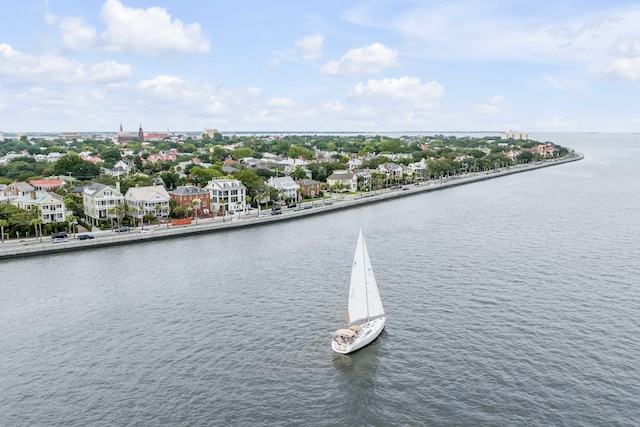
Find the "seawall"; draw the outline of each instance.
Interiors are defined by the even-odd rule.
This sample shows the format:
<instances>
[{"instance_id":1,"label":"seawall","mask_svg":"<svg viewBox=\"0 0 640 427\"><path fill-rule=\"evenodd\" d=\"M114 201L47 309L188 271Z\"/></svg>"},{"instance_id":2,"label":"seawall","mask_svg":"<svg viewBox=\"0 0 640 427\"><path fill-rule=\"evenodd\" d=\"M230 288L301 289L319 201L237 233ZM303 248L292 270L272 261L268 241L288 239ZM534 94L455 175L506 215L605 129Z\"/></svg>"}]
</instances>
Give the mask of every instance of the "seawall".
<instances>
[{"instance_id":1,"label":"seawall","mask_svg":"<svg viewBox=\"0 0 640 427\"><path fill-rule=\"evenodd\" d=\"M59 253L126 244L144 243L199 234L232 230L237 228L261 226L276 222L294 220L312 215L327 214L338 210L347 209L366 204L378 203L399 197L406 197L429 191L437 191L453 187L557 165L580 160L584 158L582 154L576 153L571 157L544 161L533 164L522 165L485 172L479 172L462 176L428 181L402 189L391 190L387 189L346 196L342 199L331 199L332 204L316 205L323 202L316 201L314 208L299 210L285 209L281 215L261 215L255 210L250 213L231 220L211 219L200 220L189 225L175 226L160 225L146 228L153 232L139 233L137 229L130 233L118 234L110 231L93 233L94 239L82 241L70 238L67 242L53 243L49 237L43 238L42 242L37 238L24 239L20 241L6 241L0 245L0 261L24 257ZM303 206L312 202L302 202Z\"/></svg>"}]
</instances>

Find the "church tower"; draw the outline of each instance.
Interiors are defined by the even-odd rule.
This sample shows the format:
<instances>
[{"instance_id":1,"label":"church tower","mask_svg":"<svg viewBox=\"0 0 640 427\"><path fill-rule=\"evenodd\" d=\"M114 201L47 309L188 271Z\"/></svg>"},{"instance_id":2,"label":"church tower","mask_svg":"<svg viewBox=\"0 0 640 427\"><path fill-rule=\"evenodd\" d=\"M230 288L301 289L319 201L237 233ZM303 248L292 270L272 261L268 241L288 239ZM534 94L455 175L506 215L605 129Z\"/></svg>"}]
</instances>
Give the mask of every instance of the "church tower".
<instances>
[{"instance_id":1,"label":"church tower","mask_svg":"<svg viewBox=\"0 0 640 427\"><path fill-rule=\"evenodd\" d=\"M144 135L143 130L140 123L138 134L138 138L140 142L144 142Z\"/></svg>"}]
</instances>

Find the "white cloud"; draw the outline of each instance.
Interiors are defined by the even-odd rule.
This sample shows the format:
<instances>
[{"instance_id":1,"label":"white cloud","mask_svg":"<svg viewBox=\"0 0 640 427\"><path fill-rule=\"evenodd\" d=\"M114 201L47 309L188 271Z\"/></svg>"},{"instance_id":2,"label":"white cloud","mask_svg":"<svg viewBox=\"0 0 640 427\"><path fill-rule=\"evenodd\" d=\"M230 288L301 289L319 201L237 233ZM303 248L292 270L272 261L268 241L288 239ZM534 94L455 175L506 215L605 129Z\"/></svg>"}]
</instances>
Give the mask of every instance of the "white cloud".
<instances>
[{"instance_id":1,"label":"white cloud","mask_svg":"<svg viewBox=\"0 0 640 427\"><path fill-rule=\"evenodd\" d=\"M177 77L165 75L160 75L152 79L140 81L135 87L141 92L138 98L139 105L151 111L157 111L161 114L179 114L178 110L182 111L181 115L204 116L221 113L227 110L228 100L233 97L216 89L206 82L186 81Z\"/></svg>"},{"instance_id":2,"label":"white cloud","mask_svg":"<svg viewBox=\"0 0 640 427\"><path fill-rule=\"evenodd\" d=\"M322 55L322 48L324 40L323 36L319 34L314 34L295 41L295 46L298 53L303 59L308 60L312 60L320 58Z\"/></svg>"},{"instance_id":3,"label":"white cloud","mask_svg":"<svg viewBox=\"0 0 640 427\"><path fill-rule=\"evenodd\" d=\"M97 47L112 51L129 51L144 54L157 54L170 51L177 52L204 53L209 52L209 43L202 31L199 24L184 24L179 20L173 18L164 8L152 7L145 9L126 7L118 0L106 0L102 7L100 16L106 27L104 31L99 35L94 27L86 23L83 17L59 17L48 12L45 16L45 20L48 24L57 26L60 33L60 44L64 49L75 50L83 50L93 47Z\"/></svg>"},{"instance_id":4,"label":"white cloud","mask_svg":"<svg viewBox=\"0 0 640 427\"><path fill-rule=\"evenodd\" d=\"M126 7L118 0L107 0L104 4L101 11L101 17L106 26L106 30L100 35L107 49L115 51L132 51L138 53L156 54L161 52L170 51L198 53L209 53L209 43L203 34L199 24L184 24L179 20L173 20L165 9L157 7L142 9Z\"/></svg>"},{"instance_id":5,"label":"white cloud","mask_svg":"<svg viewBox=\"0 0 640 427\"><path fill-rule=\"evenodd\" d=\"M475 112L482 114L492 115L504 112L504 109L509 107L510 104L503 95L496 95L483 102L475 104L473 108Z\"/></svg>"},{"instance_id":6,"label":"white cloud","mask_svg":"<svg viewBox=\"0 0 640 427\"><path fill-rule=\"evenodd\" d=\"M584 86L584 82L580 79L572 78L563 78L550 75L543 75L541 79L544 85L560 90L564 92L578 92L582 91Z\"/></svg>"},{"instance_id":7,"label":"white cloud","mask_svg":"<svg viewBox=\"0 0 640 427\"><path fill-rule=\"evenodd\" d=\"M329 102L325 102L322 106L322 110L325 112L341 112L345 111L345 107L343 103L339 101L327 101Z\"/></svg>"},{"instance_id":8,"label":"white cloud","mask_svg":"<svg viewBox=\"0 0 640 427\"><path fill-rule=\"evenodd\" d=\"M98 39L95 28L85 23L84 19L80 17L72 17L60 18L52 14L47 14L45 17L46 22L51 25L57 24L60 30L61 44L63 48L73 50L81 50L86 49L94 45Z\"/></svg>"},{"instance_id":9,"label":"white cloud","mask_svg":"<svg viewBox=\"0 0 640 427\"><path fill-rule=\"evenodd\" d=\"M165 75L160 75L153 79L140 81L137 85L138 89L146 90L147 89L152 91L156 93L166 93L171 91L178 86L185 82L179 78Z\"/></svg>"},{"instance_id":10,"label":"white cloud","mask_svg":"<svg viewBox=\"0 0 640 427\"><path fill-rule=\"evenodd\" d=\"M434 81L422 84L420 78L404 76L396 79L391 78L379 80L370 80L365 83L361 83L357 84L349 95L350 99L367 101L374 100L382 102L388 102L396 100L405 101L417 107L432 106L432 101L442 96L444 88L441 84Z\"/></svg>"},{"instance_id":11,"label":"white cloud","mask_svg":"<svg viewBox=\"0 0 640 427\"><path fill-rule=\"evenodd\" d=\"M294 103L293 99L288 98L278 97L273 97L271 98L270 98L267 104L269 107L282 108L289 108L293 107Z\"/></svg>"},{"instance_id":12,"label":"white cloud","mask_svg":"<svg viewBox=\"0 0 640 427\"><path fill-rule=\"evenodd\" d=\"M22 82L70 83L116 82L128 79L132 73L131 65L117 63L113 61L107 61L95 64L84 65L63 57L55 53L48 53L41 56L30 55L15 50L7 44L0 44L0 75L8 80Z\"/></svg>"},{"instance_id":13,"label":"white cloud","mask_svg":"<svg viewBox=\"0 0 640 427\"><path fill-rule=\"evenodd\" d=\"M604 71L606 75L616 78L632 80L640 80L640 57L635 58L622 58L615 61L608 67Z\"/></svg>"},{"instance_id":14,"label":"white cloud","mask_svg":"<svg viewBox=\"0 0 640 427\"><path fill-rule=\"evenodd\" d=\"M617 44L612 47L611 51L612 55L616 56L627 57L636 57L640 56L640 39L636 37L630 37L626 38L622 38Z\"/></svg>"},{"instance_id":15,"label":"white cloud","mask_svg":"<svg viewBox=\"0 0 640 427\"><path fill-rule=\"evenodd\" d=\"M363 3L345 13L345 18L355 24L394 32L398 35L404 35L414 48L409 55L434 59L448 59L461 60L470 59L511 60L527 62L554 63L581 62L596 70L600 70L604 64L610 63L610 56L637 51L637 36L640 23L640 5L634 4L625 7L613 6L609 9L601 8L589 13L566 11L567 18L537 14L522 13L520 7L505 7L506 3L499 1L478 2L471 0L462 0L454 2L407 2L395 12L385 10L386 2ZM560 9L565 5L557 5Z\"/></svg>"},{"instance_id":16,"label":"white cloud","mask_svg":"<svg viewBox=\"0 0 640 427\"><path fill-rule=\"evenodd\" d=\"M398 52L385 46L380 43L375 43L368 46L352 49L339 60L327 62L321 69L321 73L329 75L369 75L376 74L384 68L397 65Z\"/></svg>"}]
</instances>

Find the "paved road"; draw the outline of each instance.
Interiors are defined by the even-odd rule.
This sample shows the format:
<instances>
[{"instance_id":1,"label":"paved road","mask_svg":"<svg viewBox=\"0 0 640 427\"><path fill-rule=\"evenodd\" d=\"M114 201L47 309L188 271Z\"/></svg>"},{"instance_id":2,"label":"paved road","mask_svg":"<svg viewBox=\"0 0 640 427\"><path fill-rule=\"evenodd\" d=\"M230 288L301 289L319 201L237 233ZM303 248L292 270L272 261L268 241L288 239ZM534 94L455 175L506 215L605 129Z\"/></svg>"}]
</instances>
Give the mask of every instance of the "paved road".
<instances>
[{"instance_id":1,"label":"paved road","mask_svg":"<svg viewBox=\"0 0 640 427\"><path fill-rule=\"evenodd\" d=\"M19 240L13 239L0 244L0 260L4 259L48 253L85 249L90 247L114 245L178 237L187 234L196 234L240 227L251 226L327 212L414 194L418 192L441 190L450 187L551 166L583 159L581 154L577 153L575 157L512 167L490 172L480 172L442 179L428 181L418 184L395 189L387 189L350 195L335 195L324 202L316 201L311 209L302 209L282 208L282 215L270 215L271 211L252 209L249 214L239 214L235 217L198 219L189 225L175 226L163 224L144 227L144 233L141 228L131 228L130 232L116 233L110 230L98 230L88 233L96 238L88 240L78 240L70 235L66 242L53 243L51 237L33 238ZM302 202L300 206L311 205L312 202Z\"/></svg>"}]
</instances>

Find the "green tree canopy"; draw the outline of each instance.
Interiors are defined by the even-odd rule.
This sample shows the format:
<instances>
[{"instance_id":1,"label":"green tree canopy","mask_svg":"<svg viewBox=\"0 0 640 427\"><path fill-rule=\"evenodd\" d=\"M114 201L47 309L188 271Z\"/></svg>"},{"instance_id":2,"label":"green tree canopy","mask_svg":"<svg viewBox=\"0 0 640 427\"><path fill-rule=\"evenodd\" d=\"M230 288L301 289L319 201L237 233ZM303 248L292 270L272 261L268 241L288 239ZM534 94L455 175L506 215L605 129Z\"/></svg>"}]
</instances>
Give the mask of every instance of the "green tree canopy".
<instances>
[{"instance_id":1,"label":"green tree canopy","mask_svg":"<svg viewBox=\"0 0 640 427\"><path fill-rule=\"evenodd\" d=\"M70 175L80 179L89 180L98 176L100 172L99 166L84 160L74 153L70 153L63 156L57 161L54 164L54 173L57 175Z\"/></svg>"}]
</instances>

